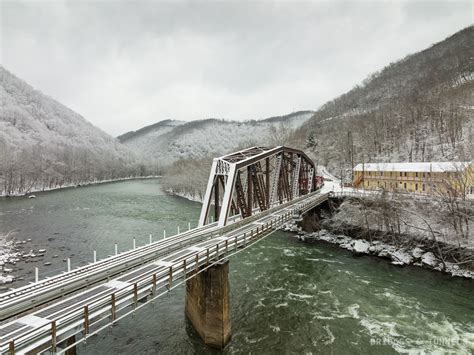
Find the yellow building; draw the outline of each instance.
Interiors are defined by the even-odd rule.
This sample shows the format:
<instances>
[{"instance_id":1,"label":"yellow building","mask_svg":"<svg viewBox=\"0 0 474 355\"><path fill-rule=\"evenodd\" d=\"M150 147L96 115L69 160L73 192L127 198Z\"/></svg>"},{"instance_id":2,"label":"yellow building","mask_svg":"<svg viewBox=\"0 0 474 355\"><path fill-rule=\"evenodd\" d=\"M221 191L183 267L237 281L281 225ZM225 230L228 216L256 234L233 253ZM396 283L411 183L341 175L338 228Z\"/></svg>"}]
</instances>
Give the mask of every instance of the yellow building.
<instances>
[{"instance_id":1,"label":"yellow building","mask_svg":"<svg viewBox=\"0 0 474 355\"><path fill-rule=\"evenodd\" d=\"M408 162L406 163L378 163L358 164L354 169L354 179L353 183L354 187L368 189L383 189L389 191L396 191L429 194L443 193L451 191L458 195L474 195L474 164L471 162Z\"/></svg>"}]
</instances>

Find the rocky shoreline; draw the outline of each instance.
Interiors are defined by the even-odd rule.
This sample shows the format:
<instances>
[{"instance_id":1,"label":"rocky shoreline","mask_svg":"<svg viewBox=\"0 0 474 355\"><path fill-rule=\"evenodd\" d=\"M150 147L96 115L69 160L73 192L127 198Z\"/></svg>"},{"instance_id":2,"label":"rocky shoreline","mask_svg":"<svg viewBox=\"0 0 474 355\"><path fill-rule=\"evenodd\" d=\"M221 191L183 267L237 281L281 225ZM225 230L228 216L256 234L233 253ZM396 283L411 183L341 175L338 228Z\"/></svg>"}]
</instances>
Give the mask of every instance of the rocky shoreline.
<instances>
[{"instance_id":1,"label":"rocky shoreline","mask_svg":"<svg viewBox=\"0 0 474 355\"><path fill-rule=\"evenodd\" d=\"M16 277L13 273L15 272L14 268L18 262L22 261L36 263L42 263L42 265L47 266L51 264L51 263L43 259L46 253L46 249L32 249L30 244L32 239L18 241L8 235L4 236L0 236L0 286L23 280L23 277ZM53 258L57 258L59 256L54 254Z\"/></svg>"},{"instance_id":2,"label":"rocky shoreline","mask_svg":"<svg viewBox=\"0 0 474 355\"><path fill-rule=\"evenodd\" d=\"M451 262L441 260L431 251L426 250L424 246L420 244L413 247L398 247L386 242L378 240L374 240L370 242L364 239L352 238L348 236L339 234L334 234L329 231L324 229L311 233L307 233L294 223L284 225L282 230L288 232L295 233L298 239L304 242L309 243L325 242L338 246L351 252L355 255L370 255L390 260L391 264L399 266L413 265L436 271L443 272L455 277L461 277L470 279L474 279L474 272Z\"/></svg>"}]
</instances>

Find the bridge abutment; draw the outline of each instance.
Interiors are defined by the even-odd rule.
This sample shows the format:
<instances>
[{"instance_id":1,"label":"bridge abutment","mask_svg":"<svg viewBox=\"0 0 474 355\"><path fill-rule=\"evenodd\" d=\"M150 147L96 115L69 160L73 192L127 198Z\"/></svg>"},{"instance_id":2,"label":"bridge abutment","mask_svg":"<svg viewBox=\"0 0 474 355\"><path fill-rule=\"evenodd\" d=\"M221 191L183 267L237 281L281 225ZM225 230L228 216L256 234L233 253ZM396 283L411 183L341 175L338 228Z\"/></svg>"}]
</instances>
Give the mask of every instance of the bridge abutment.
<instances>
[{"instance_id":1,"label":"bridge abutment","mask_svg":"<svg viewBox=\"0 0 474 355\"><path fill-rule=\"evenodd\" d=\"M231 339L231 332L229 284L228 276L229 266L229 261L225 261L212 266L186 282L186 300L185 313L195 329L206 345L216 348L223 349Z\"/></svg>"}]
</instances>

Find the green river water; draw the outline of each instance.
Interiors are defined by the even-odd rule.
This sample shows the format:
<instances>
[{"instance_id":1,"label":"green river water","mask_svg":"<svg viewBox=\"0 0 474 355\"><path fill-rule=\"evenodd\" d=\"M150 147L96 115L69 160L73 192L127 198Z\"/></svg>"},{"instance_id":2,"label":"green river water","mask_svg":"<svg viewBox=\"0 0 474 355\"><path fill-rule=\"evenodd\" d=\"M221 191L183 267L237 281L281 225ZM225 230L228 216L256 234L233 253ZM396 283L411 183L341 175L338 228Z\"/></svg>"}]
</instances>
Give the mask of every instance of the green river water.
<instances>
[{"instance_id":1,"label":"green river water","mask_svg":"<svg viewBox=\"0 0 474 355\"><path fill-rule=\"evenodd\" d=\"M278 232L231 258L230 267L232 342L222 353L263 354L370 354L417 353L474 353L474 281L451 278L445 275L413 267L401 268L372 257L355 257L346 251L324 244L308 245L300 242L289 233ZM17 240L33 239L25 245L26 249L47 249L42 262L16 264L14 274L25 279L14 283L15 287L32 280L34 267L39 266L42 277L66 269L64 258L71 257L73 267L92 261L92 250L97 249L99 258L113 253L115 241L121 250L132 248L132 238L136 237L137 245L146 244L151 232L155 239L162 238L164 228L170 236L178 226L183 230L188 228L188 222L196 226L201 204L164 194L158 180L138 180L37 194L37 199L0 199L0 233L12 232ZM204 347L184 315L184 287L179 287L153 305L146 306L136 314L78 347L79 354L166 354L221 353ZM43 266L43 262L51 262L51 266Z\"/></svg>"}]
</instances>

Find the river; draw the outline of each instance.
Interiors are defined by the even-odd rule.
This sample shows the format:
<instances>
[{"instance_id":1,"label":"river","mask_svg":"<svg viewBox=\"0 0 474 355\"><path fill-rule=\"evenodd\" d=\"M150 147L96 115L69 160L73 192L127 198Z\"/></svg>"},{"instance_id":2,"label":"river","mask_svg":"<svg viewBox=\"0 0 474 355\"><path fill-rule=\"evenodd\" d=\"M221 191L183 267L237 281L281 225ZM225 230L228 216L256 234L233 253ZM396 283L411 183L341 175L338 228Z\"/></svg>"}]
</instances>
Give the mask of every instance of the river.
<instances>
[{"instance_id":1,"label":"river","mask_svg":"<svg viewBox=\"0 0 474 355\"><path fill-rule=\"evenodd\" d=\"M231 259L230 266L232 341L223 353L236 354L390 354L410 351L472 353L474 349L474 282L455 278L414 267L401 268L372 257L354 257L348 252L326 244L309 245L300 242L289 233L277 232ZM196 226L201 204L165 194L160 187L159 180L136 180L38 194L36 199L17 198L0 200L0 233L13 232L16 240L32 240L23 246L27 249L47 249L41 261L16 264L14 274L25 279L14 283L13 287L32 280L34 266L40 267L40 277L66 269L64 258L70 257L74 267L92 261L92 250L96 249L99 258L113 253L115 241L121 250L132 248L132 237L136 237L137 245L147 244L150 232L155 239L163 237L163 228L169 236L179 228L188 229L188 222ZM167 354L220 353L205 348L184 315L184 287L179 287L153 305L146 306L136 314L78 347L79 354Z\"/></svg>"}]
</instances>

